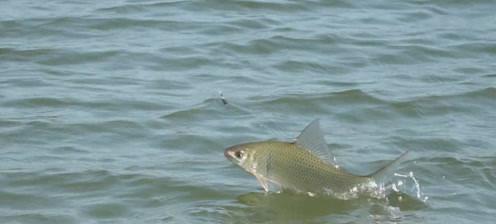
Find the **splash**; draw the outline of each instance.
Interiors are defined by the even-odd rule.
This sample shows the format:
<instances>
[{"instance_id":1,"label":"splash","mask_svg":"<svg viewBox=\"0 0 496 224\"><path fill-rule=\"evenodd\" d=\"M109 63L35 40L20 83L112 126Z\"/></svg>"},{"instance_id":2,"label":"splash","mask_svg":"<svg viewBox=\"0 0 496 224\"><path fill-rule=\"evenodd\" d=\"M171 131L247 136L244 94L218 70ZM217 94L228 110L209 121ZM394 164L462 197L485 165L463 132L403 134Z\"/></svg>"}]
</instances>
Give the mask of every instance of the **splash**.
<instances>
[{"instance_id":1,"label":"splash","mask_svg":"<svg viewBox=\"0 0 496 224\"><path fill-rule=\"evenodd\" d=\"M421 186L419 182L412 171L407 174L395 173L390 182L384 183L377 183L373 181L360 185L358 185L347 192L343 194L337 195L334 192L325 190L325 192L331 195L337 196L338 198L346 200L360 197L360 195L366 195L372 198L379 199L387 199L392 192L397 193L403 193L413 196L420 201L425 203L429 198L428 196L425 196L421 189ZM400 179L393 180L395 176ZM402 200L401 196L399 196L398 200Z\"/></svg>"},{"instance_id":2,"label":"splash","mask_svg":"<svg viewBox=\"0 0 496 224\"><path fill-rule=\"evenodd\" d=\"M413 189L417 198L423 202L425 202L428 200L428 196L425 196L421 190L421 187L418 181L415 177L413 172L411 171L407 174L394 173L394 177L398 177L403 178L391 184L391 187L393 191L398 192L403 191L404 187L407 186L403 180L409 180L413 182Z\"/></svg>"},{"instance_id":3,"label":"splash","mask_svg":"<svg viewBox=\"0 0 496 224\"><path fill-rule=\"evenodd\" d=\"M342 193L337 193L328 188L324 188L324 191L326 195L334 196L335 197L339 199L344 200L356 199L360 197L361 196L368 196L373 198L380 199L386 198L386 191L383 185L377 185L375 181L372 181L357 185L346 192Z\"/></svg>"}]
</instances>

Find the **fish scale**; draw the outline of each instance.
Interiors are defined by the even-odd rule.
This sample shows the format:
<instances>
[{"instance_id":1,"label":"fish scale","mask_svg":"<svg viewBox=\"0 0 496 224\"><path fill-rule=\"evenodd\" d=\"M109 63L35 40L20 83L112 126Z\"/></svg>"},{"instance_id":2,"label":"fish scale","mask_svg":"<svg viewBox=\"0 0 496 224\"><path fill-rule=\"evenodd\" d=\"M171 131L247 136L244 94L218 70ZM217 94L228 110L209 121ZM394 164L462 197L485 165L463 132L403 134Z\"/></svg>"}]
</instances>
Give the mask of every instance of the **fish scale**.
<instances>
[{"instance_id":1,"label":"fish scale","mask_svg":"<svg viewBox=\"0 0 496 224\"><path fill-rule=\"evenodd\" d=\"M280 156L273 156L270 167L266 177L282 187L292 186L292 190L316 193L322 193L326 189L330 189L334 192L339 193L344 193L358 184L365 183L370 181L370 177L355 176L343 170L335 168L334 166L324 162L310 152L293 143L275 142L266 142L267 146L263 143L258 147L267 147L269 150L261 150L266 153L277 154Z\"/></svg>"}]
</instances>

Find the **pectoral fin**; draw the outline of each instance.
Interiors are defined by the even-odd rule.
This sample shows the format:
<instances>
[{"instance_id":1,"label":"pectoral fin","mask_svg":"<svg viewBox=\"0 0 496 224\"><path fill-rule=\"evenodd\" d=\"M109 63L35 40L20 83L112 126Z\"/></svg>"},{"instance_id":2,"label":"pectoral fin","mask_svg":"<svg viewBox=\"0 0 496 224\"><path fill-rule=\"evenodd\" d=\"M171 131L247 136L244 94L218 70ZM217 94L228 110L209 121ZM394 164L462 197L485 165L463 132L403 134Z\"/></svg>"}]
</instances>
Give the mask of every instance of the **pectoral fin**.
<instances>
[{"instance_id":1,"label":"pectoral fin","mask_svg":"<svg viewBox=\"0 0 496 224\"><path fill-rule=\"evenodd\" d=\"M267 191L268 193L269 189L268 180L264 177L260 175L255 175L256 178L259 183L266 193Z\"/></svg>"}]
</instances>

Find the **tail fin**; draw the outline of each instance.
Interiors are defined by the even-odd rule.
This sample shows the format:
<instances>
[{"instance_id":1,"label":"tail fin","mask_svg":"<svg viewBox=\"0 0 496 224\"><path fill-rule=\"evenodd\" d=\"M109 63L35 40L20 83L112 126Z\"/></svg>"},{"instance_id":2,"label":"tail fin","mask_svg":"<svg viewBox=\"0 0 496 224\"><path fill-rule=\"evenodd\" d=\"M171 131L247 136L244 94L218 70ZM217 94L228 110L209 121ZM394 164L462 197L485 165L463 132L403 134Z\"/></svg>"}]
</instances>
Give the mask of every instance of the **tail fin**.
<instances>
[{"instance_id":1,"label":"tail fin","mask_svg":"<svg viewBox=\"0 0 496 224\"><path fill-rule=\"evenodd\" d=\"M388 176L389 178L398 164L400 164L406 157L409 151L405 151L398 157L394 160L388 163L388 164L369 175L366 177L369 177L375 180L377 184L379 184L384 183Z\"/></svg>"}]
</instances>

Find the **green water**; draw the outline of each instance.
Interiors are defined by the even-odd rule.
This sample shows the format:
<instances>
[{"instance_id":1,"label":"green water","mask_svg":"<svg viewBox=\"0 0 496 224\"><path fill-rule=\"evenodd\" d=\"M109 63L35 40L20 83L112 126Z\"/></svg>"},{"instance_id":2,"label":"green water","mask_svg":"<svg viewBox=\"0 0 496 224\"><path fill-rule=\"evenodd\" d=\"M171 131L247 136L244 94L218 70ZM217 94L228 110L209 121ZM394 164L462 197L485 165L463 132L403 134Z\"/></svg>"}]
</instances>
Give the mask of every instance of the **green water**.
<instances>
[{"instance_id":1,"label":"green water","mask_svg":"<svg viewBox=\"0 0 496 224\"><path fill-rule=\"evenodd\" d=\"M2 0L0 4L0 223L340 223L494 223L496 195L496 5L493 1L419 0L393 1L205 1L66 1ZM264 194L254 179L224 159L224 147L242 142L275 138L294 138L307 123L319 117L328 143L340 165L356 173L368 173L406 150L411 150L410 158L400 165L398 172L404 174L413 172L421 187L422 196L429 197L425 203L417 200L412 181L404 179L401 202L394 193L387 199L360 198L348 201L283 193ZM222 104L219 91L223 92L228 104Z\"/></svg>"}]
</instances>

